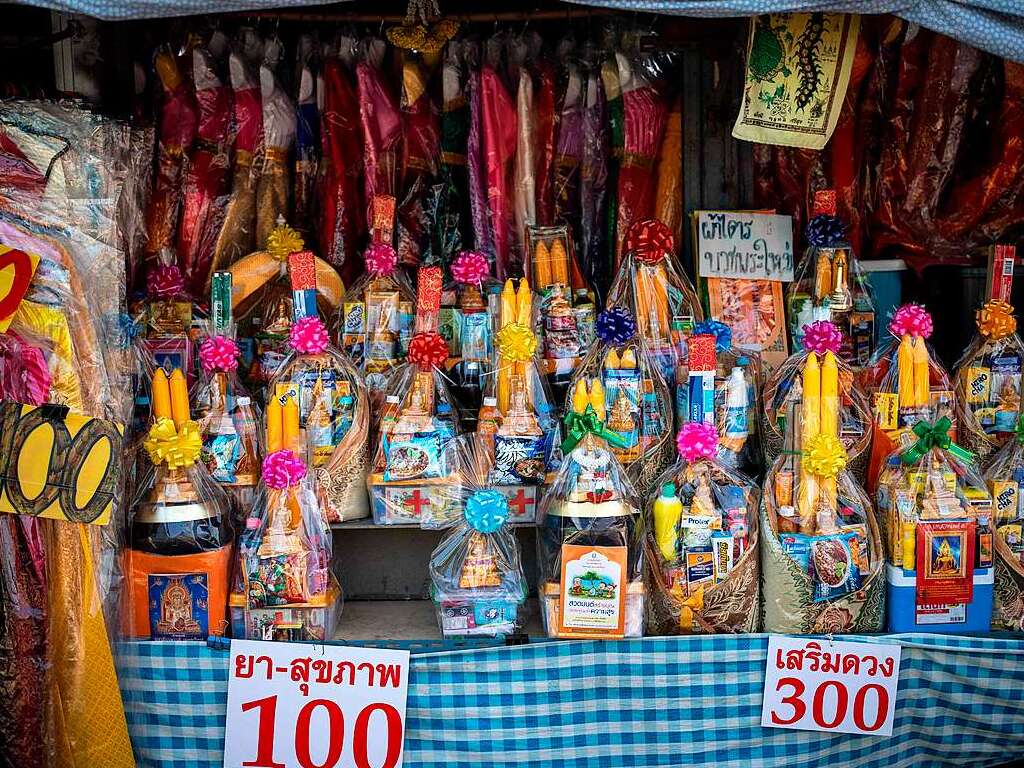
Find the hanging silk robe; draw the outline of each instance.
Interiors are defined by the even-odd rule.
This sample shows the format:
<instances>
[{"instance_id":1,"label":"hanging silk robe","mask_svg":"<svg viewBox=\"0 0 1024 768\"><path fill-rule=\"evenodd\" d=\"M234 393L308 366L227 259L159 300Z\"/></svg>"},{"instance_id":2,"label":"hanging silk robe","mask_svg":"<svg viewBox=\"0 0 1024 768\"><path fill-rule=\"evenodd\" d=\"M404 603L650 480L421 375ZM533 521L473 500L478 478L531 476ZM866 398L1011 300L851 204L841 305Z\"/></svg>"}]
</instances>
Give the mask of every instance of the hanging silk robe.
<instances>
[{"instance_id":1,"label":"hanging silk robe","mask_svg":"<svg viewBox=\"0 0 1024 768\"><path fill-rule=\"evenodd\" d=\"M238 54L232 53L229 58L229 71L233 91L234 139L234 167L232 173L231 191L208 273L203 295L209 295L212 272L225 269L241 257L255 250L256 184L259 165L256 155L262 141L263 129L262 99L258 81Z\"/></svg>"},{"instance_id":2,"label":"hanging silk robe","mask_svg":"<svg viewBox=\"0 0 1024 768\"><path fill-rule=\"evenodd\" d=\"M361 268L361 259L355 258L366 232L366 206L363 196L362 172L363 168L362 130L359 119L359 103L351 77L344 63L339 59L328 59L324 65L324 86L322 122L322 134L324 169L321 179L321 192L320 249L323 258L338 269L345 284L349 285Z\"/></svg>"},{"instance_id":3,"label":"hanging silk robe","mask_svg":"<svg viewBox=\"0 0 1024 768\"><path fill-rule=\"evenodd\" d=\"M193 91L183 77L173 56L168 51L162 51L155 57L155 68L161 85L162 101L159 117L158 139L154 185L147 210L147 234L146 257L147 264L154 264L160 250L172 248L181 200L182 185L181 176L186 154L196 136L198 117Z\"/></svg>"},{"instance_id":4,"label":"hanging silk robe","mask_svg":"<svg viewBox=\"0 0 1024 768\"><path fill-rule=\"evenodd\" d=\"M481 71L481 95L484 135L483 139L487 185L487 198L494 243L496 275L499 280L505 280L510 264L510 230L512 223L512 162L516 146L516 106L496 70L489 64L484 64Z\"/></svg>"},{"instance_id":5,"label":"hanging silk robe","mask_svg":"<svg viewBox=\"0 0 1024 768\"><path fill-rule=\"evenodd\" d=\"M605 259L607 244L606 215L609 141L606 115L604 91L598 71L592 68L587 76L585 106L583 121L583 153L580 184L580 205L581 209L580 238L581 269L589 283L598 291L599 299L603 297L611 278Z\"/></svg>"},{"instance_id":6,"label":"hanging silk robe","mask_svg":"<svg viewBox=\"0 0 1024 768\"><path fill-rule=\"evenodd\" d=\"M460 250L469 247L472 242L472 213L470 205L467 149L470 125L470 108L465 94L462 55L462 47L453 41L448 46L442 73L443 106L440 120L441 134L441 156L440 175L441 187L440 210L434 236L436 249L443 263L448 264Z\"/></svg>"},{"instance_id":7,"label":"hanging silk robe","mask_svg":"<svg viewBox=\"0 0 1024 768\"><path fill-rule=\"evenodd\" d=\"M608 158L607 207L607 226L606 230L607 256L607 276L604 281L609 284L615 273L618 260L616 249L618 225L618 187L619 173L623 156L623 125L624 119L621 89L618 66L615 56L611 55L601 62L601 77L605 95L608 124L610 154Z\"/></svg>"},{"instance_id":8,"label":"hanging silk robe","mask_svg":"<svg viewBox=\"0 0 1024 768\"><path fill-rule=\"evenodd\" d=\"M289 155L294 144L297 130L297 119L295 107L271 68L265 65L260 68L264 137L264 153L262 167L257 183L256 194L256 248L264 247L271 232L280 218L289 221L289 195L291 176L289 165Z\"/></svg>"},{"instance_id":9,"label":"hanging silk robe","mask_svg":"<svg viewBox=\"0 0 1024 768\"><path fill-rule=\"evenodd\" d=\"M204 299L222 211L222 197L227 191L228 159L226 144L231 114L230 91L221 81L216 73L211 54L201 47L192 51L195 98L198 108L197 136L185 178L181 221L179 226L177 249L179 262L192 296L199 300Z\"/></svg>"},{"instance_id":10,"label":"hanging silk robe","mask_svg":"<svg viewBox=\"0 0 1024 768\"><path fill-rule=\"evenodd\" d=\"M555 109L555 71L551 62L546 59L540 59L535 66L534 108L536 131L535 171L536 211L537 224L544 226L549 226L555 223L554 171L556 118Z\"/></svg>"},{"instance_id":11,"label":"hanging silk robe","mask_svg":"<svg viewBox=\"0 0 1024 768\"><path fill-rule=\"evenodd\" d=\"M315 227L314 214L314 196L317 180L320 118L317 100L317 79L312 68L307 65L301 68L297 104L297 128L295 150L294 214L292 218L294 228L307 235L313 232Z\"/></svg>"},{"instance_id":12,"label":"hanging silk robe","mask_svg":"<svg viewBox=\"0 0 1024 768\"><path fill-rule=\"evenodd\" d=\"M517 93L517 131L513 189L513 239L515 258L521 261L525 256L524 238L527 226L537 224L535 175L536 169L535 147L536 135L536 123L534 111L533 78L528 67L522 66L519 73L519 85Z\"/></svg>"},{"instance_id":13,"label":"hanging silk robe","mask_svg":"<svg viewBox=\"0 0 1024 768\"><path fill-rule=\"evenodd\" d=\"M372 206L375 195L397 196L397 182L400 144L402 137L402 121L397 102L378 66L365 58L357 64L357 78L361 124L363 133L364 166L365 170L364 197L367 207Z\"/></svg>"},{"instance_id":14,"label":"hanging silk robe","mask_svg":"<svg viewBox=\"0 0 1024 768\"><path fill-rule=\"evenodd\" d=\"M682 224L683 218L682 195L682 106L681 97L676 97L667 119L664 137L658 159L654 217L668 226L673 232L676 243L682 243Z\"/></svg>"},{"instance_id":15,"label":"hanging silk robe","mask_svg":"<svg viewBox=\"0 0 1024 768\"><path fill-rule=\"evenodd\" d=\"M470 51L469 72L467 85L470 107L470 124L467 149L469 172L470 204L474 238L474 249L486 255L493 266L495 262L495 249L491 222L488 214L487 179L484 153L481 72L473 60L475 52Z\"/></svg>"},{"instance_id":16,"label":"hanging silk robe","mask_svg":"<svg viewBox=\"0 0 1024 768\"><path fill-rule=\"evenodd\" d=\"M583 151L584 132L583 127L583 109L585 97L585 84L578 65L570 62L564 69L565 87L559 116L554 169L555 173L555 220L569 225L575 242L579 242L579 219L580 205L579 196L580 168Z\"/></svg>"},{"instance_id":17,"label":"hanging silk robe","mask_svg":"<svg viewBox=\"0 0 1024 768\"><path fill-rule=\"evenodd\" d=\"M429 220L426 205L427 194L438 174L437 158L440 153L440 130L438 110L427 88L427 72L419 58L407 51L402 69L403 75L402 113L404 132L402 163L403 188L397 214L398 231L397 246L400 261L410 266L418 265L425 250L429 250L429 238L433 222Z\"/></svg>"}]
</instances>

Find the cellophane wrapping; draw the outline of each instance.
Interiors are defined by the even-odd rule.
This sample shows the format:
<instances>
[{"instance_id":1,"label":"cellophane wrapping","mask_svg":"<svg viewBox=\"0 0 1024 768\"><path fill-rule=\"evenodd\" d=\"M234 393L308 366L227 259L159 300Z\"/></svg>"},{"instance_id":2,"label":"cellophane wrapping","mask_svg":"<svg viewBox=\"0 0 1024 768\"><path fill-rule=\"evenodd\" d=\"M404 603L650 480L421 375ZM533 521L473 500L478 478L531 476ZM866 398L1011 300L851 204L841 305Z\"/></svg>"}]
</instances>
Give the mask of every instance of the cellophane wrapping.
<instances>
[{"instance_id":1,"label":"cellophane wrapping","mask_svg":"<svg viewBox=\"0 0 1024 768\"><path fill-rule=\"evenodd\" d=\"M880 533L870 501L852 472L841 469L832 480L832 497L827 505L821 505L829 479L813 477L802 471L802 463L807 459L799 454L785 454L776 459L764 482L761 509L761 558L763 630L768 632L801 633L877 632L883 630L885 617L885 584ZM814 483L819 501L813 504L816 516L802 527L797 525L791 510L802 494L801 485L809 480Z\"/></svg>"},{"instance_id":2,"label":"cellophane wrapping","mask_svg":"<svg viewBox=\"0 0 1024 768\"><path fill-rule=\"evenodd\" d=\"M802 377L810 353L806 349L789 356L784 363L774 370L764 384L761 417L761 428L765 461L768 466L774 465L778 457L793 448L794 436L789 434L790 429L798 430L802 397ZM867 397L860 387L853 368L838 356L836 360L838 371L839 437L847 452L848 469L860 483L865 483L872 437L872 412Z\"/></svg>"},{"instance_id":3,"label":"cellophane wrapping","mask_svg":"<svg viewBox=\"0 0 1024 768\"><path fill-rule=\"evenodd\" d=\"M760 502L760 490L752 479L715 458L696 458L693 462L681 458L657 480L645 503L645 580L647 587L647 631L657 635L701 633L741 633L758 631L760 624L758 530L757 510Z\"/></svg>"},{"instance_id":4,"label":"cellophane wrapping","mask_svg":"<svg viewBox=\"0 0 1024 768\"><path fill-rule=\"evenodd\" d=\"M486 449L477 438L460 438L462 460L471 462L462 466L458 487L465 499L456 509L462 511L447 522L448 528L429 559L430 592L436 608L440 629L445 636L503 636L515 634L523 625L522 608L529 590L522 566L519 543L511 526L509 502L504 493L487 484L488 464Z\"/></svg>"},{"instance_id":5,"label":"cellophane wrapping","mask_svg":"<svg viewBox=\"0 0 1024 768\"><path fill-rule=\"evenodd\" d=\"M238 555L231 598L232 636L237 638L311 642L331 639L342 611L342 592L331 565L333 547L330 527L318 502L311 477L307 475L282 488L266 486L266 463L263 480L239 538Z\"/></svg>"},{"instance_id":6,"label":"cellophane wrapping","mask_svg":"<svg viewBox=\"0 0 1024 768\"><path fill-rule=\"evenodd\" d=\"M348 288L342 308L339 334L342 348L365 378L373 414L378 417L384 404L386 386L390 374L403 363L413 331L415 299L414 290L402 273L397 271L387 276L362 275Z\"/></svg>"},{"instance_id":7,"label":"cellophane wrapping","mask_svg":"<svg viewBox=\"0 0 1024 768\"><path fill-rule=\"evenodd\" d=\"M381 525L411 524L437 528L435 520L449 520L461 510L462 494L459 484L458 462L452 452L458 449L452 443L460 429L456 407L443 375L437 367L426 371L411 363L406 363L395 370L389 380L379 426L368 483L374 522Z\"/></svg>"},{"instance_id":8,"label":"cellophane wrapping","mask_svg":"<svg viewBox=\"0 0 1024 768\"><path fill-rule=\"evenodd\" d=\"M603 439L587 433L578 444L568 452L541 503L537 530L540 610L544 627L549 637L590 637L595 638L638 637L643 634L644 601L643 564L643 523L641 498L627 473ZM577 604L566 612L566 600Z\"/></svg>"},{"instance_id":9,"label":"cellophane wrapping","mask_svg":"<svg viewBox=\"0 0 1024 768\"><path fill-rule=\"evenodd\" d=\"M1013 436L997 451L986 468L984 476L993 500L993 527L995 532L993 547L995 555L993 627L1013 631L1024 631L1024 532L1024 445L1019 436Z\"/></svg>"},{"instance_id":10,"label":"cellophane wrapping","mask_svg":"<svg viewBox=\"0 0 1024 768\"><path fill-rule=\"evenodd\" d=\"M1000 302L991 302L978 312L978 332L956 366L955 378L958 437L960 443L977 455L983 464L1016 432L1021 406L1021 381L1024 362L1024 343L1014 329L1016 325L1011 305Z\"/></svg>"},{"instance_id":11,"label":"cellophane wrapping","mask_svg":"<svg viewBox=\"0 0 1024 768\"><path fill-rule=\"evenodd\" d=\"M942 609L959 602L965 605L964 617L947 622L979 624L976 611L982 612L981 631L989 630L992 607L991 595L979 587L979 570L993 568L993 498L974 456L954 442L943 443L950 435L950 420L942 418L935 422L918 422L913 432L900 435L897 449L884 460L874 497L881 527L891 595L910 587L902 585L912 579L913 602L891 599L889 609L889 627L941 624ZM950 577L969 587L963 600L952 599ZM939 608L930 620L924 615Z\"/></svg>"},{"instance_id":12,"label":"cellophane wrapping","mask_svg":"<svg viewBox=\"0 0 1024 768\"><path fill-rule=\"evenodd\" d=\"M579 398L581 385L594 396L595 385L599 386L601 408L595 401L595 409L601 414L609 429L621 435L626 441L625 447L614 446L612 450L630 478L634 487L644 494L650 489L657 478L672 462L674 457L673 434L673 411L669 394L659 366L642 338L635 336L623 344L600 341L595 342L576 368L570 384L566 410Z\"/></svg>"},{"instance_id":13,"label":"cellophane wrapping","mask_svg":"<svg viewBox=\"0 0 1024 768\"><path fill-rule=\"evenodd\" d=\"M310 469L319 505L328 522L339 522L367 517L369 513L365 492L369 459L367 450L370 426L370 406L364 378L347 356L329 344L323 352L311 354L292 351L276 372L270 386L270 397L281 399L291 396L299 405L299 421L302 444L300 452Z\"/></svg>"}]
</instances>

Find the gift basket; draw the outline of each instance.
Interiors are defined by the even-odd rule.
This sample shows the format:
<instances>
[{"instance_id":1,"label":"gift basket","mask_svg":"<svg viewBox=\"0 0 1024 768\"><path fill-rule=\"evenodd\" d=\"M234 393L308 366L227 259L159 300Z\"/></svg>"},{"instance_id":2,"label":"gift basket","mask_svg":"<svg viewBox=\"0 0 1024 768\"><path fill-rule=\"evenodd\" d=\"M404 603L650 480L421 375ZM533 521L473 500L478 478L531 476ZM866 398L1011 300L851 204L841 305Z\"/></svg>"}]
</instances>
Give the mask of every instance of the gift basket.
<instances>
[{"instance_id":1,"label":"gift basket","mask_svg":"<svg viewBox=\"0 0 1024 768\"><path fill-rule=\"evenodd\" d=\"M835 215L836 201L834 189L816 192L813 216L805 227L805 237L809 246L795 273L795 280L787 287L787 313L794 350L803 349L803 328L819 321L832 321L843 335L838 356L853 367L868 365L874 350L875 308L867 279L846 236L846 225Z\"/></svg>"},{"instance_id":2,"label":"gift basket","mask_svg":"<svg viewBox=\"0 0 1024 768\"><path fill-rule=\"evenodd\" d=\"M477 418L477 429L488 464L486 483L505 495L511 507L510 517L513 522L532 522L535 518L541 491L555 465L560 429L555 405L537 359L537 340L530 326L532 294L526 280L522 279L516 291L510 278L506 282L500 297L498 320L499 330L495 338L496 358L493 372L487 377L486 398Z\"/></svg>"},{"instance_id":3,"label":"gift basket","mask_svg":"<svg viewBox=\"0 0 1024 768\"><path fill-rule=\"evenodd\" d=\"M644 591L642 576L643 526L640 496L611 448L624 448L625 438L606 427L599 414L604 408L604 393L580 388L565 419L566 436L561 446L564 456L557 475L542 499L538 524L539 591L542 618L548 637L605 638L640 637L643 631Z\"/></svg>"},{"instance_id":4,"label":"gift basket","mask_svg":"<svg viewBox=\"0 0 1024 768\"><path fill-rule=\"evenodd\" d=\"M444 636L502 636L514 634L523 626L521 609L529 589L523 572L519 545L512 529L509 502L502 492L470 481L484 478L471 464L464 472L464 491L467 495L462 514L445 534L431 555L429 565L431 584L430 593L437 611L439 625ZM486 465L477 463L476 468Z\"/></svg>"},{"instance_id":5,"label":"gift basket","mask_svg":"<svg viewBox=\"0 0 1024 768\"><path fill-rule=\"evenodd\" d=\"M900 435L898 447L884 462L876 490L876 502L884 533L889 614L887 631L961 633L989 631L993 613L993 499L973 455L951 439L951 421L944 416L935 422L919 421L907 432Z\"/></svg>"},{"instance_id":6,"label":"gift basket","mask_svg":"<svg viewBox=\"0 0 1024 768\"><path fill-rule=\"evenodd\" d=\"M1011 304L994 299L986 303L976 314L978 334L957 364L955 378L959 441L983 462L1014 434L1021 409L1021 381L1024 358L1024 343L1016 332L1016 321Z\"/></svg>"},{"instance_id":7,"label":"gift basket","mask_svg":"<svg viewBox=\"0 0 1024 768\"><path fill-rule=\"evenodd\" d=\"M993 457L984 474L993 503L992 524L996 534L993 539L994 559L994 602L992 624L994 628L1015 631L1024 631L1024 486L1024 417L1019 417L1014 434Z\"/></svg>"},{"instance_id":8,"label":"gift basket","mask_svg":"<svg viewBox=\"0 0 1024 768\"><path fill-rule=\"evenodd\" d=\"M416 333L409 344L408 362L394 371L388 382L368 484L374 520L377 524L429 524L430 519L450 517L461 502L456 464L450 455L449 446L459 429L457 414L442 370L448 356L447 344L437 331L442 275L440 267L424 267L419 270L416 311Z\"/></svg>"},{"instance_id":9,"label":"gift basket","mask_svg":"<svg viewBox=\"0 0 1024 768\"><path fill-rule=\"evenodd\" d=\"M333 522L362 518L370 514L366 502L367 447L370 419L368 398L363 378L348 359L331 345L326 327L316 315L298 317L291 326L289 342L291 352L276 372L270 384L270 398L267 408L267 433L284 435L284 446L298 453L308 467L312 469L318 501L327 520Z\"/></svg>"},{"instance_id":10,"label":"gift basket","mask_svg":"<svg viewBox=\"0 0 1024 768\"><path fill-rule=\"evenodd\" d=\"M290 450L268 428L266 457L261 468L262 479L256 502L245 521L245 529L240 537L238 560L230 602L232 635L236 638L291 641L322 641L331 639L336 621L340 616L341 590L331 570L332 540L330 528L316 500L303 460Z\"/></svg>"},{"instance_id":11,"label":"gift basket","mask_svg":"<svg viewBox=\"0 0 1024 768\"><path fill-rule=\"evenodd\" d=\"M717 441L720 460L735 468L753 474L760 470L761 452L758 437L760 402L761 360L756 353L742 351L733 347L731 330L725 323L713 321L697 321L680 355L674 375L675 389L675 418L678 426L689 422L707 424L715 427L719 436Z\"/></svg>"},{"instance_id":12,"label":"gift basket","mask_svg":"<svg viewBox=\"0 0 1024 768\"><path fill-rule=\"evenodd\" d=\"M870 501L848 467L848 453L840 434L841 415L837 361L833 351L826 350L820 370L814 352L808 352L801 381L802 397L787 430L793 446L776 458L764 482L761 508L762 598L764 631L792 633L877 632L884 626L884 590L880 536Z\"/></svg>"},{"instance_id":13,"label":"gift basket","mask_svg":"<svg viewBox=\"0 0 1024 768\"><path fill-rule=\"evenodd\" d=\"M249 376L250 381L262 387L267 383L287 355L285 348L294 319L312 314L328 317L334 317L342 304L345 289L335 269L311 252L304 250L304 241L297 231L281 222L267 236L265 250L247 255L229 266L232 283L232 309L244 336L255 339L254 361Z\"/></svg>"},{"instance_id":14,"label":"gift basket","mask_svg":"<svg viewBox=\"0 0 1024 768\"><path fill-rule=\"evenodd\" d=\"M227 608L234 535L230 521L230 504L227 496L200 460L203 445L199 426L191 418L187 387L180 370L176 369L168 381L162 369L157 369L151 385L154 422L143 445L152 463L151 471L139 485L146 497L138 499L130 524L129 542L122 556L126 583L121 627L125 636L134 639L203 640L209 636L226 634L228 625Z\"/></svg>"},{"instance_id":15,"label":"gift basket","mask_svg":"<svg viewBox=\"0 0 1024 768\"><path fill-rule=\"evenodd\" d=\"M645 515L645 578L647 593L647 630L658 635L754 632L759 629L759 568L757 516L760 492L755 482L718 459L718 436L714 426L698 422L682 424L677 439L680 459L658 479L656 490L649 495Z\"/></svg>"},{"instance_id":16,"label":"gift basket","mask_svg":"<svg viewBox=\"0 0 1024 768\"><path fill-rule=\"evenodd\" d=\"M590 392L598 417L607 423L608 429L620 435L623 441L612 446L613 452L626 469L637 488L646 491L673 459L672 433L672 411L668 391L658 365L650 354L645 342L637 333L637 327L633 317L624 308L614 307L601 312L596 323L597 339L575 370L566 409Z\"/></svg>"},{"instance_id":17,"label":"gift basket","mask_svg":"<svg viewBox=\"0 0 1024 768\"><path fill-rule=\"evenodd\" d=\"M804 349L791 356L769 376L764 388L761 424L766 464L770 467L780 455L796 450L798 420L806 403L827 399L838 408L839 438L847 453L847 468L862 484L866 476L872 436L872 417L868 401L860 388L853 369L840 356L842 334L831 321L816 321L803 329Z\"/></svg>"},{"instance_id":18,"label":"gift basket","mask_svg":"<svg viewBox=\"0 0 1024 768\"><path fill-rule=\"evenodd\" d=\"M934 422L946 416L951 422L951 438L956 439L957 430L953 384L950 377L926 342L933 329L932 318L922 306L910 304L899 307L888 327L894 339L878 349L870 365L857 375L872 405L874 418L871 457L867 477L867 487L873 488L884 461L895 450L900 434L906 434L920 421Z\"/></svg>"},{"instance_id":19,"label":"gift basket","mask_svg":"<svg viewBox=\"0 0 1024 768\"><path fill-rule=\"evenodd\" d=\"M676 369L686 343L686 331L703 318L700 302L690 281L679 269L675 260L675 239L670 229L660 221L649 219L634 223L628 230L624 243L624 256L609 290L607 307L624 307L636 320L639 336L644 339L652 355L659 363L663 379L674 384Z\"/></svg>"},{"instance_id":20,"label":"gift basket","mask_svg":"<svg viewBox=\"0 0 1024 768\"><path fill-rule=\"evenodd\" d=\"M379 415L383 405L387 380L391 372L405 361L413 326L415 295L407 280L397 268L398 258L395 249L387 243L371 243L364 253L366 272L348 289L341 322L341 347L364 374L374 416Z\"/></svg>"},{"instance_id":21,"label":"gift basket","mask_svg":"<svg viewBox=\"0 0 1024 768\"><path fill-rule=\"evenodd\" d=\"M524 271L529 283L538 294L535 325L545 370L553 386L560 389L566 385L578 360L592 342L595 317L594 297L583 277L576 260L571 232L567 225L550 226L528 226L526 230Z\"/></svg>"}]
</instances>

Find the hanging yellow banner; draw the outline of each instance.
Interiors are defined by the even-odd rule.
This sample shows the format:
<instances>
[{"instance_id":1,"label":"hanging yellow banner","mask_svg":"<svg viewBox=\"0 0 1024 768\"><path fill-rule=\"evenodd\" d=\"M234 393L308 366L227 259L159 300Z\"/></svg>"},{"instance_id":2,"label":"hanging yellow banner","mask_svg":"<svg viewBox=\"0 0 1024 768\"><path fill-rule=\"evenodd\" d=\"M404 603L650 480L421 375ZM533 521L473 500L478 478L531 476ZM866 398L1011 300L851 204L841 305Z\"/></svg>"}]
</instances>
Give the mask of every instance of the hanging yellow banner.
<instances>
[{"instance_id":1,"label":"hanging yellow banner","mask_svg":"<svg viewBox=\"0 0 1024 768\"><path fill-rule=\"evenodd\" d=\"M0 512L19 514L94 524L106 524L110 517L114 498L121 484L121 451L124 426L113 422L68 412L66 408L52 405L34 406L4 400L0 405Z\"/></svg>"}]
</instances>

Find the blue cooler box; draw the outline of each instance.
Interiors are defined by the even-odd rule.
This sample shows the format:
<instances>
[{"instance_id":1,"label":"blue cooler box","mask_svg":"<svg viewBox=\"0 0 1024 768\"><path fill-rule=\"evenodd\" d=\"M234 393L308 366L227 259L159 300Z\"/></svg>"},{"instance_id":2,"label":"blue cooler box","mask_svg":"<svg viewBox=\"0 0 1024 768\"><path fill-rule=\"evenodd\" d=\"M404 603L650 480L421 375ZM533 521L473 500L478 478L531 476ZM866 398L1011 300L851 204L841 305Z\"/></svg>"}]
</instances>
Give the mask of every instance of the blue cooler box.
<instances>
[{"instance_id":1,"label":"blue cooler box","mask_svg":"<svg viewBox=\"0 0 1024 768\"><path fill-rule=\"evenodd\" d=\"M912 632L929 632L951 634L984 633L990 630L993 606L994 572L992 568L974 570L973 600L963 608L951 607L946 615L935 614L918 623L916 599L916 571L908 571L886 564L888 612L888 631L893 633Z\"/></svg>"}]
</instances>

